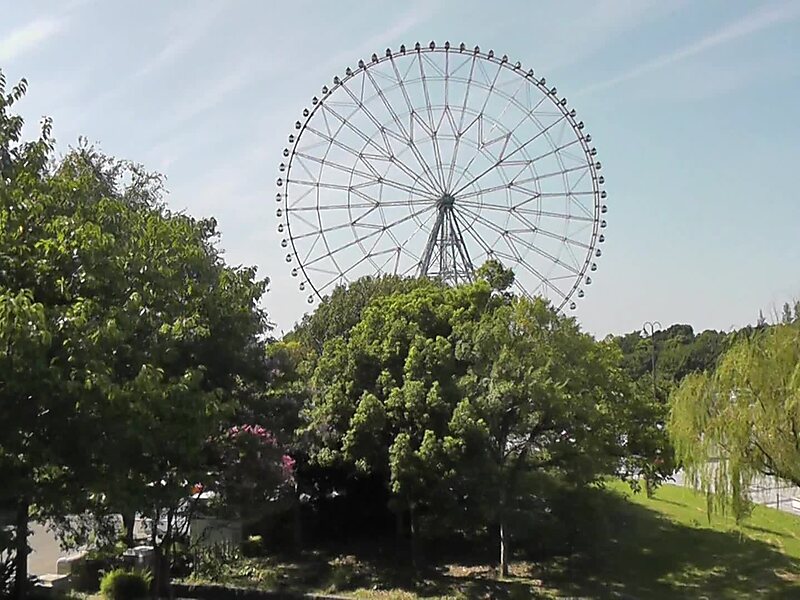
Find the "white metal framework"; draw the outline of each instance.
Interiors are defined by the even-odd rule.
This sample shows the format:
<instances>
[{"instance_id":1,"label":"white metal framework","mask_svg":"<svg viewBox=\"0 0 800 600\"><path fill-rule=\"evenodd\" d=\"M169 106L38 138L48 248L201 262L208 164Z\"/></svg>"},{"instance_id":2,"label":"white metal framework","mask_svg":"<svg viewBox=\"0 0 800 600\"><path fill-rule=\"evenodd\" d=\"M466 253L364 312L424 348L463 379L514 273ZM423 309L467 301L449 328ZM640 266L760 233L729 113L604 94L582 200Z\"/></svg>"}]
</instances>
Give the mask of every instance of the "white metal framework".
<instances>
[{"instance_id":1,"label":"white metal framework","mask_svg":"<svg viewBox=\"0 0 800 600\"><path fill-rule=\"evenodd\" d=\"M545 296L558 308L574 307L591 278L604 236L605 192L591 138L556 89L504 56L465 47L431 44L374 55L321 89L289 137L277 185L279 231L293 275L301 278L300 290L310 286L309 302L330 292L336 286L366 275L394 274L429 276L453 284L472 280L475 269L492 257L515 271L518 293Z\"/></svg>"}]
</instances>

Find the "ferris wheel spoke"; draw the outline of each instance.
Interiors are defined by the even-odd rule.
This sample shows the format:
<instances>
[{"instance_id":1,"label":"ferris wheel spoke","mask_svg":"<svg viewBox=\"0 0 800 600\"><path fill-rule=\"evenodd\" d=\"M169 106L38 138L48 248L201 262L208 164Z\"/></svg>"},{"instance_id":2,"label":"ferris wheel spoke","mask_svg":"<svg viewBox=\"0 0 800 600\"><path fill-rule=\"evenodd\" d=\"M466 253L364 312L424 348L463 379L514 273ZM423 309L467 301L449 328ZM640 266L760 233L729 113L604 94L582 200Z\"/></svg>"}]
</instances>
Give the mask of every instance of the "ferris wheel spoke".
<instances>
[{"instance_id":1,"label":"ferris wheel spoke","mask_svg":"<svg viewBox=\"0 0 800 600\"><path fill-rule=\"evenodd\" d=\"M368 69L365 72L387 111L391 116L401 133L404 142L410 138L410 136L402 121L397 113L389 102L382 88L377 83L372 73Z\"/></svg>"},{"instance_id":2,"label":"ferris wheel spoke","mask_svg":"<svg viewBox=\"0 0 800 600\"><path fill-rule=\"evenodd\" d=\"M344 271L342 271L333 278L320 287L318 291L322 292L338 281L342 281L349 282L347 275L366 261L371 261L376 256L384 254L387 251L383 251L375 254L366 254L360 259L354 263Z\"/></svg>"},{"instance_id":3,"label":"ferris wheel spoke","mask_svg":"<svg viewBox=\"0 0 800 600\"><path fill-rule=\"evenodd\" d=\"M357 153L359 157L366 156L379 160L390 162L392 161L392 149L383 127L378 124L379 130L384 141L384 147L379 146L374 140L352 124L349 119L341 115L326 104L320 104L323 112L327 111L352 132L364 141L364 147L370 146L379 153L375 155L370 155L363 151ZM372 119L376 118L366 108L363 104L359 104L358 108ZM350 91L346 86L345 90Z\"/></svg>"},{"instance_id":4,"label":"ferris wheel spoke","mask_svg":"<svg viewBox=\"0 0 800 600\"><path fill-rule=\"evenodd\" d=\"M437 137L437 127L434 121L433 110L423 63L422 53L418 52L417 54L421 80L430 126L430 137L434 151L436 167L440 189L444 192L445 188L445 184L442 166L442 161L441 154Z\"/></svg>"},{"instance_id":5,"label":"ferris wheel spoke","mask_svg":"<svg viewBox=\"0 0 800 600\"><path fill-rule=\"evenodd\" d=\"M545 153L539 155L533 158L517 161L507 161L503 166L522 166L522 169L516 174L512 180L519 176L526 171L528 167L545 158L556 155L573 145L581 143L581 140L577 139L557 147L556 147Z\"/></svg>"},{"instance_id":6,"label":"ferris wheel spoke","mask_svg":"<svg viewBox=\"0 0 800 600\"><path fill-rule=\"evenodd\" d=\"M350 222L345 222L347 223L343 223L322 229L316 230L293 236L293 239L296 241L302 240L313 237L323 235L326 233L333 232L339 230L348 228L353 226Z\"/></svg>"},{"instance_id":7,"label":"ferris wheel spoke","mask_svg":"<svg viewBox=\"0 0 800 600\"><path fill-rule=\"evenodd\" d=\"M522 215L513 210L509 213L514 216L518 221L527 227L527 231L533 231L546 237L550 238L568 245L576 246L589 251L592 247L588 245L565 235L560 235L533 223ZM508 231L517 235L523 231L510 229ZM573 260L574 258L576 263L577 261L573 254Z\"/></svg>"},{"instance_id":8,"label":"ferris wheel spoke","mask_svg":"<svg viewBox=\"0 0 800 600\"><path fill-rule=\"evenodd\" d=\"M546 277L536 269L531 266L526 260L520 260L518 263L522 268L526 270L539 280L542 288L545 290L550 290L560 297L565 302L569 297L557 286L553 282L553 278Z\"/></svg>"},{"instance_id":9,"label":"ferris wheel spoke","mask_svg":"<svg viewBox=\"0 0 800 600\"><path fill-rule=\"evenodd\" d=\"M567 296L556 286L552 283L552 279L545 276L532 266L519 255L518 251L513 250L511 254L495 249L494 254L500 258L504 258L512 263L521 267L527 271L537 279L541 283L536 288L541 287L546 290L552 290L563 299L566 300Z\"/></svg>"},{"instance_id":10,"label":"ferris wheel spoke","mask_svg":"<svg viewBox=\"0 0 800 600\"><path fill-rule=\"evenodd\" d=\"M377 271L379 274L383 274L386 267L392 260L396 259L397 253L396 248L393 248L384 252L389 256L384 262L379 265Z\"/></svg>"},{"instance_id":11,"label":"ferris wheel spoke","mask_svg":"<svg viewBox=\"0 0 800 600\"><path fill-rule=\"evenodd\" d=\"M374 178L374 174L356 169L355 166L351 167L334 162L326 158L313 156L308 154L297 152L296 155L300 158L304 160L308 160L324 166L330 167L336 170L347 174L356 175L365 179ZM306 169L306 171L312 178L315 176ZM301 166L304 166L302 160L300 162Z\"/></svg>"},{"instance_id":12,"label":"ferris wheel spoke","mask_svg":"<svg viewBox=\"0 0 800 600\"><path fill-rule=\"evenodd\" d=\"M569 189L570 192L574 192L578 185L580 185L586 177L590 172L590 170L584 170L571 185ZM591 192L585 192L593 195L595 193L593 189Z\"/></svg>"},{"instance_id":13,"label":"ferris wheel spoke","mask_svg":"<svg viewBox=\"0 0 800 600\"><path fill-rule=\"evenodd\" d=\"M387 157L383 155L368 155L349 146L331 137L326 136L323 132L309 127L306 128L316 135L325 139L333 145L353 156L364 164L371 172L373 178L378 179L383 176L377 171L368 159L371 158L392 163L396 166L413 180L419 183L426 191L432 195L437 193L411 169L396 157ZM320 159L322 164L327 164L324 159Z\"/></svg>"},{"instance_id":14,"label":"ferris wheel spoke","mask_svg":"<svg viewBox=\"0 0 800 600\"><path fill-rule=\"evenodd\" d=\"M503 239L511 238L515 242L520 244L529 250L541 255L543 257L567 270L577 275L581 274L575 267L566 263L544 250L526 240L517 234L510 233L509 230L501 228L491 221L484 218L479 214L468 209L461 207L460 208L483 225L499 234Z\"/></svg>"},{"instance_id":15,"label":"ferris wheel spoke","mask_svg":"<svg viewBox=\"0 0 800 600\"><path fill-rule=\"evenodd\" d=\"M470 227L466 227L462 230L467 234L469 234L481 249L486 256L490 257L494 254L494 250L486 242L481 236Z\"/></svg>"},{"instance_id":16,"label":"ferris wheel spoke","mask_svg":"<svg viewBox=\"0 0 800 600\"><path fill-rule=\"evenodd\" d=\"M425 102L426 112L427 112L431 131L433 131L435 126L433 120L432 106L427 84L427 80L423 65L422 53L417 52L417 60L419 68L420 78L422 85Z\"/></svg>"},{"instance_id":17,"label":"ferris wheel spoke","mask_svg":"<svg viewBox=\"0 0 800 600\"><path fill-rule=\"evenodd\" d=\"M509 142L513 136L513 130L487 141L484 138L483 127L484 117L480 113L467 127L464 131L465 134L472 126L477 124L476 152L462 170L462 173L451 188L456 188L464 178L465 175L472 176L470 169L474 161L480 157L488 158L493 162L497 163L505 151ZM499 156L493 153L489 147L502 140L504 141ZM466 187L472 185L472 181Z\"/></svg>"},{"instance_id":18,"label":"ferris wheel spoke","mask_svg":"<svg viewBox=\"0 0 800 600\"><path fill-rule=\"evenodd\" d=\"M304 225L310 229L316 230L317 225L312 223L301 215L293 212L292 214L294 218L295 218L299 221ZM289 210L287 207L287 222L289 217Z\"/></svg>"},{"instance_id":19,"label":"ferris wheel spoke","mask_svg":"<svg viewBox=\"0 0 800 600\"><path fill-rule=\"evenodd\" d=\"M469 73L466 85L466 89L463 102L461 108L461 115L458 126L452 128L456 136L447 182L447 188L451 189L461 138L461 129L463 125L465 115L470 93L472 89L472 82L477 58L477 54L473 54Z\"/></svg>"},{"instance_id":20,"label":"ferris wheel spoke","mask_svg":"<svg viewBox=\"0 0 800 600\"><path fill-rule=\"evenodd\" d=\"M416 200L402 200L382 201L379 203L376 201L362 203L336 204L326 204L318 206L314 205L308 206L296 207L289 209L292 213L303 212L331 211L355 209L374 209L380 206L389 207L428 205L434 201L430 199L418 199Z\"/></svg>"},{"instance_id":21,"label":"ferris wheel spoke","mask_svg":"<svg viewBox=\"0 0 800 600\"><path fill-rule=\"evenodd\" d=\"M320 105L322 112L326 111L340 121L344 127L346 127L357 136L363 140L365 144L370 146L377 151L379 156L384 160L390 160L391 156L391 149L387 147L382 147L376 143L373 139L365 134L358 128L352 125L349 120L341 115L325 103L321 103ZM363 104L358 106L363 109Z\"/></svg>"},{"instance_id":22,"label":"ferris wheel spoke","mask_svg":"<svg viewBox=\"0 0 800 600\"><path fill-rule=\"evenodd\" d=\"M579 216L569 213L563 213L552 211L536 209L528 209L516 206L512 206L511 212L526 215L537 216L561 219L569 221L576 221L588 223L592 223L596 219Z\"/></svg>"},{"instance_id":23,"label":"ferris wheel spoke","mask_svg":"<svg viewBox=\"0 0 800 600\"><path fill-rule=\"evenodd\" d=\"M500 205L483 202L483 203L464 201L459 199L458 204L477 210L483 209L527 215L555 218L570 221L577 221L591 223L595 221L595 218L584 217L567 213L561 213L547 210L529 209L522 208L518 205ZM543 194L542 197L548 196Z\"/></svg>"},{"instance_id":24,"label":"ferris wheel spoke","mask_svg":"<svg viewBox=\"0 0 800 600\"><path fill-rule=\"evenodd\" d=\"M499 166L503 164L504 161L517 154L534 141L547 133L547 131L566 118L566 115L562 115L559 119L542 130L522 144L513 150L505 157L501 157L499 161L459 188L453 193L456 195L471 185L475 183L487 174Z\"/></svg>"},{"instance_id":25,"label":"ferris wheel spoke","mask_svg":"<svg viewBox=\"0 0 800 600\"><path fill-rule=\"evenodd\" d=\"M567 174L579 171L583 171L591 169L591 165L586 164L574 167L561 169L561 170L550 172L545 174L537 175L523 179L514 182L514 187L520 187L525 184L538 182L542 180L552 178L552 177L563 176Z\"/></svg>"},{"instance_id":26,"label":"ferris wheel spoke","mask_svg":"<svg viewBox=\"0 0 800 600\"><path fill-rule=\"evenodd\" d=\"M290 197L288 193L288 187L290 182L287 180L287 193L285 198L286 200L286 208L287 212L306 198L311 195L315 190L315 188L309 188L303 192L295 199L293 195L291 197L292 202L293 203L289 204Z\"/></svg>"},{"instance_id":27,"label":"ferris wheel spoke","mask_svg":"<svg viewBox=\"0 0 800 600\"><path fill-rule=\"evenodd\" d=\"M410 121L410 126L413 130L413 120L417 112L412 103L405 85L404 78L397 67L394 56L390 56L390 60L392 69L408 110ZM407 138L407 143L415 157L419 165L428 178L429 182L435 191L437 188L435 178L428 168L424 158L414 142L413 136L413 132L409 131ZM413 65L412 61L409 66L409 72ZM438 190L440 193L444 190Z\"/></svg>"},{"instance_id":28,"label":"ferris wheel spoke","mask_svg":"<svg viewBox=\"0 0 800 600\"><path fill-rule=\"evenodd\" d=\"M480 110L480 114L484 114L489 101L495 88L496 83L503 68L502 63L499 63L497 70L494 75L491 82L488 87L486 97ZM480 69L486 77L487 82L489 79L488 73L483 68L483 63L479 63Z\"/></svg>"},{"instance_id":29,"label":"ferris wheel spoke","mask_svg":"<svg viewBox=\"0 0 800 600\"><path fill-rule=\"evenodd\" d=\"M324 235L321 234L321 232L315 232L316 236L313 240L303 259L304 262L307 261L312 254L317 244L321 238L324 238Z\"/></svg>"},{"instance_id":30,"label":"ferris wheel spoke","mask_svg":"<svg viewBox=\"0 0 800 600\"><path fill-rule=\"evenodd\" d=\"M425 232L428 225L436 214L436 211L432 211L420 224L418 228L414 229L408 237L401 243L396 238L391 228L387 229L388 234L397 245L398 249L400 249L417 262L421 261L421 257L412 253L407 247L411 240L419 234Z\"/></svg>"},{"instance_id":31,"label":"ferris wheel spoke","mask_svg":"<svg viewBox=\"0 0 800 600\"><path fill-rule=\"evenodd\" d=\"M527 81L523 79L520 82L515 92L509 97L506 94L507 102L504 108L496 118L489 131L489 135L493 131L498 128L498 124L511 106L515 105L519 106L519 103L516 99L517 94L524 89L528 89ZM511 130L513 133L520 125Z\"/></svg>"},{"instance_id":32,"label":"ferris wheel spoke","mask_svg":"<svg viewBox=\"0 0 800 600\"><path fill-rule=\"evenodd\" d=\"M394 227L410 220L417 216L418 216L429 210L431 210L436 207L432 205L421 210L417 211L398 219L391 223L382 226L373 232L357 238L333 250L329 251L329 253L316 258L307 264L314 264L314 263L329 257L373 237L389 228Z\"/></svg>"},{"instance_id":33,"label":"ferris wheel spoke","mask_svg":"<svg viewBox=\"0 0 800 600\"><path fill-rule=\"evenodd\" d=\"M471 191L468 193L459 194L458 198L460 202L461 200L492 193L497 191L509 189L513 187L513 182L497 185L487 188L478 189Z\"/></svg>"},{"instance_id":34,"label":"ferris wheel spoke","mask_svg":"<svg viewBox=\"0 0 800 600\"><path fill-rule=\"evenodd\" d=\"M415 189L393 181L381 178L379 181L371 181L359 184L352 185L328 183L329 182L298 180L297 179L287 180L291 183L312 188L324 189L354 193L365 199L372 200L376 203L380 204L379 200L370 196L362 191L365 188L380 185L411 193L412 194L416 193Z\"/></svg>"},{"instance_id":35,"label":"ferris wheel spoke","mask_svg":"<svg viewBox=\"0 0 800 600\"><path fill-rule=\"evenodd\" d=\"M362 82L361 97L357 97L348 86L344 85L343 88L350 97L356 106L373 124L383 139L388 155L391 156L391 146L387 134L392 133L396 136L401 135L392 131L385 127L366 106L363 101L364 83L367 71L365 70L362 76Z\"/></svg>"}]
</instances>

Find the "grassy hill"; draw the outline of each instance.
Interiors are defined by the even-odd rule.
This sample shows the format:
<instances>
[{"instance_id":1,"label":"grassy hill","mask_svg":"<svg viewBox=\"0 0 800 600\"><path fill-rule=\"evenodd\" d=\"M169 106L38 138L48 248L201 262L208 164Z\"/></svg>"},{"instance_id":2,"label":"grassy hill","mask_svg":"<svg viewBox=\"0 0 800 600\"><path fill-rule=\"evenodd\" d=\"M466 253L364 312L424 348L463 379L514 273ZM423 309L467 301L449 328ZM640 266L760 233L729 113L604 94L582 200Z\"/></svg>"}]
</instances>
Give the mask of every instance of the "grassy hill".
<instances>
[{"instance_id":1,"label":"grassy hill","mask_svg":"<svg viewBox=\"0 0 800 600\"><path fill-rule=\"evenodd\" d=\"M606 533L598 538L591 556L554 560L542 563L512 562L512 577L500 581L494 567L478 560L457 564L437 564L420 574L413 573L392 554L384 555L376 548L308 552L302 559L280 560L274 557L239 559L214 577L215 582L234 586L330 593L367 600L464 599L585 598L722 600L760 598L800 598L800 517L757 506L749 520L739 525L729 516L716 515L709 521L704 497L687 489L670 485L660 488L653 499L633 494L625 483L611 482L602 496L603 509L610 517Z\"/></svg>"},{"instance_id":2,"label":"grassy hill","mask_svg":"<svg viewBox=\"0 0 800 600\"><path fill-rule=\"evenodd\" d=\"M601 553L604 561L580 577L575 571L562 581L544 579L544 583L564 593L574 593L594 597L731 599L736 598L800 598L800 517L757 505L750 519L738 526L731 516L715 515L708 521L705 498L689 489L670 485L662 487L652 499L632 494L625 484L615 482L608 488L619 501L614 508L618 525Z\"/></svg>"}]
</instances>

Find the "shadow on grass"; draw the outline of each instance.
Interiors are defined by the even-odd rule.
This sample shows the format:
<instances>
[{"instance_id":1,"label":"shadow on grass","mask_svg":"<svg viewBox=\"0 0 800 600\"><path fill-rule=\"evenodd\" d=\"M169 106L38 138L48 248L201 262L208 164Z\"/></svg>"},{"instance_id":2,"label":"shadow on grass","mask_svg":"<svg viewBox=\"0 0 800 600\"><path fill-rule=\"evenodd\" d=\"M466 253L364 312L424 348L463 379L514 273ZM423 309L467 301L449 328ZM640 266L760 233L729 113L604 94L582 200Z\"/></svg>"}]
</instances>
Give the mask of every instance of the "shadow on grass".
<instances>
[{"instance_id":1,"label":"shadow on grass","mask_svg":"<svg viewBox=\"0 0 800 600\"><path fill-rule=\"evenodd\" d=\"M679 507L684 508L686 507L686 503L678 502L664 498L655 497L652 499L656 502L661 503L668 504Z\"/></svg>"},{"instance_id":2,"label":"shadow on grass","mask_svg":"<svg viewBox=\"0 0 800 600\"><path fill-rule=\"evenodd\" d=\"M718 531L709 528L684 526L607 491L605 501L611 524L608 539L598 542L592 556L575 557L562 566L553 565L533 568L533 573L548 584L570 594L595 598L654 598L718 599L759 597L780 598L800 598L800 563L770 544L744 536L735 531Z\"/></svg>"},{"instance_id":3,"label":"shadow on grass","mask_svg":"<svg viewBox=\"0 0 800 600\"><path fill-rule=\"evenodd\" d=\"M345 546L340 544L305 552L298 556L264 558L264 568L275 572L262 583L272 588L304 592L324 590L336 593L358 590L361 598L370 599L448 597L507 600L547 597L541 589L557 590L562 595L586 598L655 599L689 599L800 598L800 563L768 543L747 537L736 531L721 531L701 526L684 526L610 491L598 491L599 499L607 518L607 526L601 535L586 531L584 538L593 540L592 550L579 555L536 563L517 562L511 566L514 577L499 581L494 565L488 565L486 548L461 548L472 552L433 561L432 552L422 561L426 568L412 569L407 554L398 552L394 544L370 542Z\"/></svg>"},{"instance_id":4,"label":"shadow on grass","mask_svg":"<svg viewBox=\"0 0 800 600\"><path fill-rule=\"evenodd\" d=\"M784 535L780 532L775 530L753 525L745 524L744 523L743 528L749 530L767 534L772 535L777 535L779 536Z\"/></svg>"}]
</instances>

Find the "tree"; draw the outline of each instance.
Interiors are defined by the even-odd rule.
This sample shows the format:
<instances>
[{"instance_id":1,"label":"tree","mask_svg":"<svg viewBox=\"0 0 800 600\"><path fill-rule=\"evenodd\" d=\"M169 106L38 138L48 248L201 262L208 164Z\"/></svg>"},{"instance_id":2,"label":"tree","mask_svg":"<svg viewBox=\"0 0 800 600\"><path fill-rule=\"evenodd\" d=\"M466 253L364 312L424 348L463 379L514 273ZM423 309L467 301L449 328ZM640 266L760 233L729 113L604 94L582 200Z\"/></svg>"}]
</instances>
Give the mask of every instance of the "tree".
<instances>
[{"instance_id":1,"label":"tree","mask_svg":"<svg viewBox=\"0 0 800 600\"><path fill-rule=\"evenodd\" d=\"M30 502L36 491L32 484L34 470L43 464L50 464L48 446L42 438L32 435L28 429L14 427L21 422L33 423L39 420L48 421L46 408L38 406L32 401L40 395L32 389L42 382L47 372L47 358L51 337L42 305L34 302L29 293L4 290L0 293L0 420L4 428L0 445L0 472L4 481L15 485L13 498L4 498L0 508L10 508L16 512L13 548L16 558L13 568L15 575L14 585L19 596L23 593L27 578L26 568L28 524L27 520Z\"/></svg>"},{"instance_id":2,"label":"tree","mask_svg":"<svg viewBox=\"0 0 800 600\"><path fill-rule=\"evenodd\" d=\"M262 342L266 320L257 303L267 283L256 279L254 269L228 267L216 246L216 223L169 212L161 201L161 178L134 164L109 158L84 144L55 161L49 121L44 121L38 141L20 142L21 118L10 114L10 106L24 94L24 83L4 95L0 78L0 280L5 348L0 360L4 375L0 388L6 418L0 437L0 461L7 492L22 500L17 505L20 551L26 535L29 505L41 516L58 520L72 512L138 512L158 516L162 509L173 510L207 471L206 441L232 421L247 392L246 380L266 377L266 362ZM24 593L26 551L18 553L17 595Z\"/></svg>"},{"instance_id":3,"label":"tree","mask_svg":"<svg viewBox=\"0 0 800 600\"><path fill-rule=\"evenodd\" d=\"M688 375L673 395L669 427L678 458L697 487L709 494L709 510L731 506L739 519L748 512L747 490L754 478L760 475L771 475L800 486L800 402L800 324L775 325L740 338L723 356L715 371Z\"/></svg>"},{"instance_id":4,"label":"tree","mask_svg":"<svg viewBox=\"0 0 800 600\"><path fill-rule=\"evenodd\" d=\"M583 485L615 470L622 454L623 406L629 401L627 382L619 366L620 356L613 343L597 343L589 335L581 333L574 320L559 316L545 301L520 298L491 305L475 320L462 320L456 325L457 359L469 365L467 372L461 379L462 397L451 422L451 429L465 454L484 457L488 464L480 466L489 518L498 529L501 574L507 576L511 533L507 527L514 512L524 508L532 490L524 483L537 473L554 472L574 484Z\"/></svg>"},{"instance_id":5,"label":"tree","mask_svg":"<svg viewBox=\"0 0 800 600\"><path fill-rule=\"evenodd\" d=\"M347 336L352 328L361 320L364 311L372 300L386 295L413 290L417 287L431 285L427 279L412 279L391 275L376 277L365 276L346 286L337 286L330 295L325 297L313 313L304 316L301 322L286 337L287 341L298 341L306 347L315 350L318 354L322 352L325 342L336 337Z\"/></svg>"},{"instance_id":6,"label":"tree","mask_svg":"<svg viewBox=\"0 0 800 600\"><path fill-rule=\"evenodd\" d=\"M461 516L470 519L474 528L480 523L493 524L499 533L501 566L506 573L509 554L508 522L514 513L525 510L531 481L540 473L555 473L579 487L615 471L623 452L625 404L635 402L619 364L620 356L613 343L598 343L580 331L575 321L559 316L546 302L519 299L500 291L511 281L494 270L473 284L450 289L432 285L374 299L348 337L327 342L312 377L312 396L306 413L313 460L326 465L345 464L357 472L380 475L391 492L397 519L407 516L412 543L412 557L416 557L414 542L419 538L421 518L427 515L429 525L453 522Z\"/></svg>"},{"instance_id":7,"label":"tree","mask_svg":"<svg viewBox=\"0 0 800 600\"><path fill-rule=\"evenodd\" d=\"M783 305L781 314L780 323L785 324L789 324L794 321L794 317L791 305L787 301Z\"/></svg>"},{"instance_id":8,"label":"tree","mask_svg":"<svg viewBox=\"0 0 800 600\"><path fill-rule=\"evenodd\" d=\"M295 462L291 455L286 454L276 437L260 425L245 424L231 427L211 440L211 450L214 456L212 463L216 468L212 480L200 488L218 493L217 510L226 516L238 518L247 523L257 521L292 488Z\"/></svg>"},{"instance_id":9,"label":"tree","mask_svg":"<svg viewBox=\"0 0 800 600\"><path fill-rule=\"evenodd\" d=\"M361 320L352 330L348 338L335 338L327 343L317 363L311 382L314 394L306 411L307 426L304 433L309 437L311 459L321 465L349 465L354 472L381 477L393 495L393 507L399 522L407 515L412 544L412 557L416 559L415 544L419 535L419 514L436 505L432 500L446 497L441 491L446 484L439 467L448 425L459 396L455 381L464 368L455 359L454 341L451 337L454 313L475 318L489 298L489 287L484 284L453 289L433 284L420 285L411 291L377 298L366 309Z\"/></svg>"}]
</instances>

